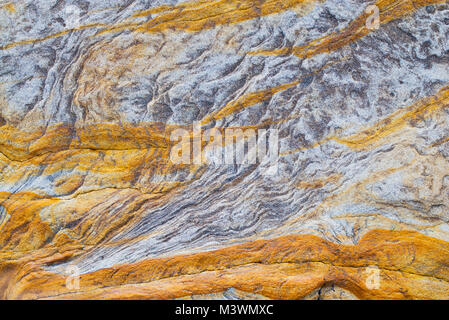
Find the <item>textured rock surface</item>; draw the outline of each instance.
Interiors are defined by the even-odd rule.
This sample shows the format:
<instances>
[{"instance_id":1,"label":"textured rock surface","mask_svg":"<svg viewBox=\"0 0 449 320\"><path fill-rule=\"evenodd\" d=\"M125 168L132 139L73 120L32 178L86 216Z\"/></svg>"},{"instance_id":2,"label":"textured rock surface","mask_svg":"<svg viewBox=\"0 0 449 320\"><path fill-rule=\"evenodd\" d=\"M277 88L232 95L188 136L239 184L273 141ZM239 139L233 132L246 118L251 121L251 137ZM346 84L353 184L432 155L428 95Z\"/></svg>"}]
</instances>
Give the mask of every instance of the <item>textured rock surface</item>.
<instances>
[{"instance_id":1,"label":"textured rock surface","mask_svg":"<svg viewBox=\"0 0 449 320\"><path fill-rule=\"evenodd\" d=\"M202 0L185 2L168 0L111 0L105 1L21 0L0 2L0 298L64 298L233 299L355 299L449 299L449 1L428 0ZM265 175L263 164L239 166L200 164L180 165L170 162L171 134L177 128L191 129L197 121L205 127L279 129L280 154L278 175ZM366 28L367 6L375 4L380 10L380 27L373 30ZM366 267L379 267L380 283L375 289L367 284ZM67 286L67 271L74 266L80 273L79 289Z\"/></svg>"}]
</instances>

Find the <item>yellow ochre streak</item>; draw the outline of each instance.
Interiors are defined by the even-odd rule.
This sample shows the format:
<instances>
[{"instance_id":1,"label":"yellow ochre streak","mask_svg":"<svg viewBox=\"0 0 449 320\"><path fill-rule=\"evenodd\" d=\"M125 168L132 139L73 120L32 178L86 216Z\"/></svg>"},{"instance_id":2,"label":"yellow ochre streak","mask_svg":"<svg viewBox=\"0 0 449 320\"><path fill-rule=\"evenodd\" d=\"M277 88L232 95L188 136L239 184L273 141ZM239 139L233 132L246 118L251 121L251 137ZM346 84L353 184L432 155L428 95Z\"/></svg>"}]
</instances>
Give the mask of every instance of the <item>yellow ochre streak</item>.
<instances>
[{"instance_id":1,"label":"yellow ochre streak","mask_svg":"<svg viewBox=\"0 0 449 320\"><path fill-rule=\"evenodd\" d=\"M277 13L300 6L311 4L319 0L286 0L282 1L274 0L257 1L251 0L227 0L205 1L200 1L187 2L174 6L165 5L142 11L136 13L127 20L132 19L144 18L152 14L160 14L147 22L123 22L116 25L110 25L98 23L87 24L79 27L62 31L42 38L23 40L8 44L0 48L2 50L8 49L16 46L41 42L53 38L62 36L71 32L93 28L104 28L95 35L99 35L110 32L116 32L127 30L145 32L159 32L164 30L177 31L199 31L212 28L218 25L231 24L237 23L252 19Z\"/></svg>"},{"instance_id":2,"label":"yellow ochre streak","mask_svg":"<svg viewBox=\"0 0 449 320\"><path fill-rule=\"evenodd\" d=\"M324 285L335 285L351 292L361 299L449 299L449 268L447 264L449 257L449 243L412 231L371 230L363 236L357 245L343 245L334 243L312 235L291 235L269 240L259 240L212 251L164 258L144 260L133 264L123 264L81 275L79 290L66 288L66 275L43 271L35 265L35 270L14 284L13 289L6 294L6 298L102 299L170 299L193 295L221 292L230 288L258 294L275 299L301 299ZM366 268L375 265L379 270L379 287L371 287Z\"/></svg>"}]
</instances>

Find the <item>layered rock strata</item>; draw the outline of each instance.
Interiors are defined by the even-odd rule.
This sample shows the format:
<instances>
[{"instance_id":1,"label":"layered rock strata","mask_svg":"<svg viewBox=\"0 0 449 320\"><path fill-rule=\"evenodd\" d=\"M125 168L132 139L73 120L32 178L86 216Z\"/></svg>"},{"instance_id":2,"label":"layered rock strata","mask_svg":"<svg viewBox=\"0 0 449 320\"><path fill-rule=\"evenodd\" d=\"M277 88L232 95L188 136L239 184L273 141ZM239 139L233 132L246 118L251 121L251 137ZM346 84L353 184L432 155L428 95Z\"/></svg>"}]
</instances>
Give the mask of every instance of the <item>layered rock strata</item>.
<instances>
[{"instance_id":1,"label":"layered rock strata","mask_svg":"<svg viewBox=\"0 0 449 320\"><path fill-rule=\"evenodd\" d=\"M0 2L0 298L5 299L371 299L449 299L449 1L432 0L193 0L119 0L97 1L18 0ZM171 135L182 129L204 154L210 142L202 134L213 127L223 134L228 129L277 131L279 140L277 173L267 174L267 163L259 162L241 165L214 164L209 161L173 162L172 152L178 145ZM368 25L378 9L379 16L375 28ZM226 142L218 146L226 151Z\"/></svg>"}]
</instances>

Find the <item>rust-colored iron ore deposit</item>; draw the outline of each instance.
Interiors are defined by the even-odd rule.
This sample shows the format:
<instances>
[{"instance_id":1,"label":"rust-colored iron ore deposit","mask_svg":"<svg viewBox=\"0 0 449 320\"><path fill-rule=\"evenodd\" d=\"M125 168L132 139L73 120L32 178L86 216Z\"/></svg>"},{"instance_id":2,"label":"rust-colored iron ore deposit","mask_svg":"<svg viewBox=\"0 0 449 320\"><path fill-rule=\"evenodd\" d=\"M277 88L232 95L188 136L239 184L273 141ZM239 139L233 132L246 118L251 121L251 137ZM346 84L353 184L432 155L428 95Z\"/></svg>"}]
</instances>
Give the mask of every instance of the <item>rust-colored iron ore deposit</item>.
<instances>
[{"instance_id":1,"label":"rust-colored iron ore deposit","mask_svg":"<svg viewBox=\"0 0 449 320\"><path fill-rule=\"evenodd\" d=\"M449 299L449 1L431 0L0 0L0 299L238 299L251 300Z\"/></svg>"}]
</instances>

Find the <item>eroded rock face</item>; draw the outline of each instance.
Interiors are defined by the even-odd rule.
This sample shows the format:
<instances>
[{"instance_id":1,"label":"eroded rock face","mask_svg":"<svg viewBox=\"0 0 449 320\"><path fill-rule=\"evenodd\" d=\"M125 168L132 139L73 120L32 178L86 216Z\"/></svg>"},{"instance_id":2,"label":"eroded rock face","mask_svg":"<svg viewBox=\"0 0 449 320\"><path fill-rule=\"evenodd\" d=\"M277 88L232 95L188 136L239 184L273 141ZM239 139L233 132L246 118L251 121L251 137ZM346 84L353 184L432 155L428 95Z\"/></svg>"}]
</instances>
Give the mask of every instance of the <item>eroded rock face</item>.
<instances>
[{"instance_id":1,"label":"eroded rock face","mask_svg":"<svg viewBox=\"0 0 449 320\"><path fill-rule=\"evenodd\" d=\"M39 1L24 0L0 3L0 298L65 298L237 299L355 299L449 299L449 111L449 2L433 0L277 0L119 1ZM226 129L265 130L279 134L279 156L275 174L262 162L241 165L215 164L205 160L179 163L172 160L173 133L183 129L194 143L199 139L200 156L212 142L202 135L211 127L224 134ZM364 10L372 4L379 10L378 28L367 27L373 11ZM79 273L79 286L68 286L69 270ZM218 145L223 152L239 140Z\"/></svg>"}]
</instances>

